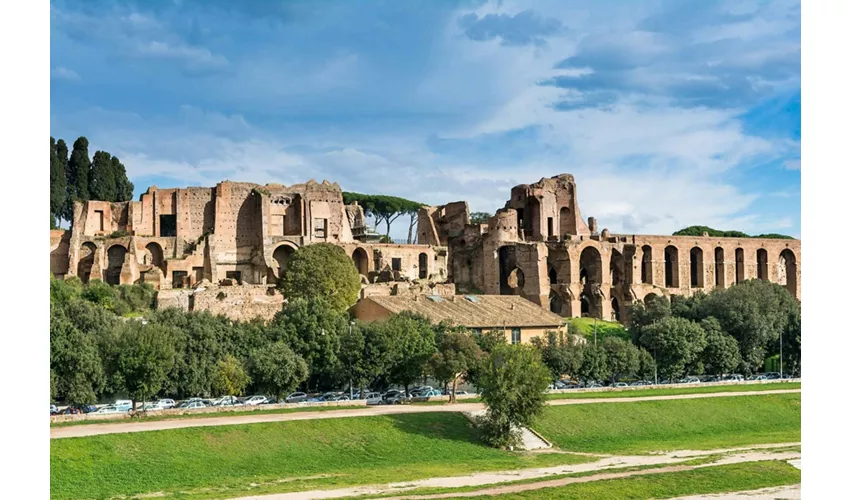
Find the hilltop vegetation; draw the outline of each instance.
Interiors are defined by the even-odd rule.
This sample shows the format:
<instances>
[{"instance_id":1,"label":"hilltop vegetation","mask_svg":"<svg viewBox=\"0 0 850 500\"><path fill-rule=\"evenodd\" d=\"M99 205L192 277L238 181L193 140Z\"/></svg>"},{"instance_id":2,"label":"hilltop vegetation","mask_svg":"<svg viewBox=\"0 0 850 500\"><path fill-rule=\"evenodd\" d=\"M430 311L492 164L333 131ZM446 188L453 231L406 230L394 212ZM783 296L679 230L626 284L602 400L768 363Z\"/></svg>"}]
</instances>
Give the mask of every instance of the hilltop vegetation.
<instances>
[{"instance_id":1,"label":"hilltop vegetation","mask_svg":"<svg viewBox=\"0 0 850 500\"><path fill-rule=\"evenodd\" d=\"M703 233L708 233L709 236L714 237L754 238L779 239L794 239L793 237L786 235L774 233L761 234L757 235L749 235L743 232L734 230L727 231L714 229L707 226L694 225L684 228L673 233L673 236L703 236Z\"/></svg>"}]
</instances>

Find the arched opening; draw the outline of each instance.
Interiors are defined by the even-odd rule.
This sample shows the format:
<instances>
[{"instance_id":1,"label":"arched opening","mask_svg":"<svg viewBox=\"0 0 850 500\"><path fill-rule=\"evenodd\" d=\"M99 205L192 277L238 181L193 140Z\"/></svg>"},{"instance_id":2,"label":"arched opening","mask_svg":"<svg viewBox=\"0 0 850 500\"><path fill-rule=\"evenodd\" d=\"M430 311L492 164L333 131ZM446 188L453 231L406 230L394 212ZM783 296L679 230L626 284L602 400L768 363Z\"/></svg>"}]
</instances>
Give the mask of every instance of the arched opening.
<instances>
[{"instance_id":1,"label":"arched opening","mask_svg":"<svg viewBox=\"0 0 850 500\"><path fill-rule=\"evenodd\" d=\"M724 251L722 247L717 247L714 252L715 262L715 286L723 288L726 286L726 272L724 257Z\"/></svg>"},{"instance_id":2,"label":"arched opening","mask_svg":"<svg viewBox=\"0 0 850 500\"><path fill-rule=\"evenodd\" d=\"M575 220L570 211L569 207L562 207L559 212L559 223L560 235L563 237L568 235L572 235L576 233Z\"/></svg>"},{"instance_id":3,"label":"arched opening","mask_svg":"<svg viewBox=\"0 0 850 500\"><path fill-rule=\"evenodd\" d=\"M368 254L366 252L363 248L356 248L352 255L353 262L360 275L368 276L369 270Z\"/></svg>"},{"instance_id":4,"label":"arched opening","mask_svg":"<svg viewBox=\"0 0 850 500\"><path fill-rule=\"evenodd\" d=\"M611 301L612 311L612 320L619 322L621 322L621 315L620 306L619 302L616 297L612 297Z\"/></svg>"},{"instance_id":5,"label":"arched opening","mask_svg":"<svg viewBox=\"0 0 850 500\"><path fill-rule=\"evenodd\" d=\"M556 270L554 266L550 265L549 267L548 274L550 285L554 285L558 283L557 274Z\"/></svg>"},{"instance_id":6,"label":"arched opening","mask_svg":"<svg viewBox=\"0 0 850 500\"><path fill-rule=\"evenodd\" d=\"M426 279L428 276L428 258L427 254L423 252L419 254L418 260L419 266L419 279Z\"/></svg>"},{"instance_id":7,"label":"arched opening","mask_svg":"<svg viewBox=\"0 0 850 500\"><path fill-rule=\"evenodd\" d=\"M540 202L534 197L530 197L527 202L528 214L528 220L526 223L527 230L525 235L530 238L534 238L538 236L543 236L545 240L545 234L541 227L541 213Z\"/></svg>"},{"instance_id":8,"label":"arched opening","mask_svg":"<svg viewBox=\"0 0 850 500\"><path fill-rule=\"evenodd\" d=\"M652 275L653 274L652 267L652 247L648 245L644 245L641 250L642 250L641 275L641 282L647 284L652 284L653 280Z\"/></svg>"},{"instance_id":9,"label":"arched opening","mask_svg":"<svg viewBox=\"0 0 850 500\"><path fill-rule=\"evenodd\" d=\"M549 303L550 311L556 314L563 316L567 316L567 302L559 295L555 293L551 293Z\"/></svg>"},{"instance_id":10,"label":"arched opening","mask_svg":"<svg viewBox=\"0 0 850 500\"><path fill-rule=\"evenodd\" d=\"M679 270L678 251L677 247L671 245L666 247L664 251L665 255L665 286L668 288L679 288Z\"/></svg>"},{"instance_id":11,"label":"arched opening","mask_svg":"<svg viewBox=\"0 0 850 500\"><path fill-rule=\"evenodd\" d=\"M761 280L768 280L768 252L764 249L757 249L757 278Z\"/></svg>"},{"instance_id":12,"label":"arched opening","mask_svg":"<svg viewBox=\"0 0 850 500\"><path fill-rule=\"evenodd\" d=\"M153 266L162 269L163 263L163 251L160 245L154 241L145 245L145 253L143 257L143 264Z\"/></svg>"},{"instance_id":13,"label":"arched opening","mask_svg":"<svg viewBox=\"0 0 850 500\"><path fill-rule=\"evenodd\" d=\"M110 284L116 285L120 284L120 280L121 270L126 256L127 250L124 246L116 244L110 247L107 251L107 259L106 282Z\"/></svg>"},{"instance_id":14,"label":"arched opening","mask_svg":"<svg viewBox=\"0 0 850 500\"><path fill-rule=\"evenodd\" d=\"M277 266L279 280L283 278L288 268L288 264L291 259L294 252L295 251L293 247L284 244L277 247L273 253L273 259Z\"/></svg>"},{"instance_id":15,"label":"arched opening","mask_svg":"<svg viewBox=\"0 0 850 500\"><path fill-rule=\"evenodd\" d=\"M86 242L81 245L77 268L77 275L83 283L88 283L94 262L95 255L97 248L95 244L91 242Z\"/></svg>"},{"instance_id":16,"label":"arched opening","mask_svg":"<svg viewBox=\"0 0 850 500\"><path fill-rule=\"evenodd\" d=\"M580 300L581 300L581 317L590 317L590 302L586 294L582 293Z\"/></svg>"},{"instance_id":17,"label":"arched opening","mask_svg":"<svg viewBox=\"0 0 850 500\"><path fill-rule=\"evenodd\" d=\"M779 262L779 284L785 286L791 294L792 296L796 297L797 293L797 267L795 254L789 249L785 249L780 253Z\"/></svg>"},{"instance_id":18,"label":"arched opening","mask_svg":"<svg viewBox=\"0 0 850 500\"><path fill-rule=\"evenodd\" d=\"M615 286L625 284L625 261L622 253L615 249L613 249L611 254L610 265L610 269L612 284Z\"/></svg>"},{"instance_id":19,"label":"arched opening","mask_svg":"<svg viewBox=\"0 0 850 500\"><path fill-rule=\"evenodd\" d=\"M583 283L591 284L593 283L602 284L602 262L600 253L595 247L589 246L580 253L580 277Z\"/></svg>"},{"instance_id":20,"label":"arched opening","mask_svg":"<svg viewBox=\"0 0 850 500\"><path fill-rule=\"evenodd\" d=\"M658 297L655 293L648 293L650 294L645 295L643 301L644 305L647 306Z\"/></svg>"},{"instance_id":21,"label":"arched opening","mask_svg":"<svg viewBox=\"0 0 850 500\"><path fill-rule=\"evenodd\" d=\"M509 283L509 277L514 269L516 268L516 250L514 246L503 246L498 250L499 272L500 295L511 295L515 294L514 290Z\"/></svg>"},{"instance_id":22,"label":"arched opening","mask_svg":"<svg viewBox=\"0 0 850 500\"><path fill-rule=\"evenodd\" d=\"M744 252L742 248L737 248L735 251L735 280L736 284L741 282L745 280L745 269Z\"/></svg>"},{"instance_id":23,"label":"arched opening","mask_svg":"<svg viewBox=\"0 0 850 500\"><path fill-rule=\"evenodd\" d=\"M703 253L702 249L698 247L695 247L690 250L690 286L696 288L704 288L704 276Z\"/></svg>"},{"instance_id":24,"label":"arched opening","mask_svg":"<svg viewBox=\"0 0 850 500\"><path fill-rule=\"evenodd\" d=\"M519 268L514 268L511 272L508 277L508 286L511 290L511 294L516 295L520 295L525 284L524 279L524 275L523 271Z\"/></svg>"}]
</instances>

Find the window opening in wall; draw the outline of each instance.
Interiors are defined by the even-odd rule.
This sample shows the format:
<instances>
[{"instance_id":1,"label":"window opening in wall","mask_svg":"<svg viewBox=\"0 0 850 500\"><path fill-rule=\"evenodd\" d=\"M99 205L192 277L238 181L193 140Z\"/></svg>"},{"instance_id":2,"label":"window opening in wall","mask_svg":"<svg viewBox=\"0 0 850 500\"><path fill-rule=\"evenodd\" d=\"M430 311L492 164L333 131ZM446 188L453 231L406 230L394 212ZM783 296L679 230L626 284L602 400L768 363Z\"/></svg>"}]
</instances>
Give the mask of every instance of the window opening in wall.
<instances>
[{"instance_id":1,"label":"window opening in wall","mask_svg":"<svg viewBox=\"0 0 850 500\"><path fill-rule=\"evenodd\" d=\"M552 217L548 217L547 220L547 238L551 237L553 236L554 228L554 220Z\"/></svg>"},{"instance_id":2,"label":"window opening in wall","mask_svg":"<svg viewBox=\"0 0 850 500\"><path fill-rule=\"evenodd\" d=\"M196 283L200 283L203 279L203 274L204 268L202 267L193 267L193 271L194 279Z\"/></svg>"},{"instance_id":3,"label":"window opening in wall","mask_svg":"<svg viewBox=\"0 0 850 500\"><path fill-rule=\"evenodd\" d=\"M96 210L95 213L95 219L97 226L97 231L103 231L105 230L104 225L104 215L102 210Z\"/></svg>"},{"instance_id":4,"label":"window opening in wall","mask_svg":"<svg viewBox=\"0 0 850 500\"><path fill-rule=\"evenodd\" d=\"M517 209L517 229L519 230L523 228L524 216L524 210L520 208L521 209Z\"/></svg>"},{"instance_id":5,"label":"window opening in wall","mask_svg":"<svg viewBox=\"0 0 850 500\"><path fill-rule=\"evenodd\" d=\"M736 268L735 275L736 283L744 282L745 276L745 268L744 253L743 249L739 248L735 250L735 262Z\"/></svg>"},{"instance_id":6,"label":"window opening in wall","mask_svg":"<svg viewBox=\"0 0 850 500\"><path fill-rule=\"evenodd\" d=\"M241 284L242 280L241 279L241 271L226 271L226 279L230 279L235 281L240 284Z\"/></svg>"},{"instance_id":7,"label":"window opening in wall","mask_svg":"<svg viewBox=\"0 0 850 500\"><path fill-rule=\"evenodd\" d=\"M172 271L172 288L184 288L184 280L188 275L188 271Z\"/></svg>"},{"instance_id":8,"label":"window opening in wall","mask_svg":"<svg viewBox=\"0 0 850 500\"><path fill-rule=\"evenodd\" d=\"M392 270L395 271L401 271L401 258L392 258Z\"/></svg>"},{"instance_id":9,"label":"window opening in wall","mask_svg":"<svg viewBox=\"0 0 850 500\"><path fill-rule=\"evenodd\" d=\"M315 232L314 230L315 237L320 238L327 238L327 219L319 218L314 219L314 224Z\"/></svg>"},{"instance_id":10,"label":"window opening in wall","mask_svg":"<svg viewBox=\"0 0 850 500\"><path fill-rule=\"evenodd\" d=\"M160 224L160 237L173 237L177 236L176 225L176 215L159 215Z\"/></svg>"},{"instance_id":11,"label":"window opening in wall","mask_svg":"<svg viewBox=\"0 0 850 500\"><path fill-rule=\"evenodd\" d=\"M511 333L511 343L514 344L520 344L521 342L521 332L520 328L512 328Z\"/></svg>"},{"instance_id":12,"label":"window opening in wall","mask_svg":"<svg viewBox=\"0 0 850 500\"><path fill-rule=\"evenodd\" d=\"M768 280L768 255L766 249L757 249L757 278L761 280Z\"/></svg>"},{"instance_id":13,"label":"window opening in wall","mask_svg":"<svg viewBox=\"0 0 850 500\"><path fill-rule=\"evenodd\" d=\"M424 279L428 277L428 261L427 254L423 253L419 253L419 278Z\"/></svg>"}]
</instances>

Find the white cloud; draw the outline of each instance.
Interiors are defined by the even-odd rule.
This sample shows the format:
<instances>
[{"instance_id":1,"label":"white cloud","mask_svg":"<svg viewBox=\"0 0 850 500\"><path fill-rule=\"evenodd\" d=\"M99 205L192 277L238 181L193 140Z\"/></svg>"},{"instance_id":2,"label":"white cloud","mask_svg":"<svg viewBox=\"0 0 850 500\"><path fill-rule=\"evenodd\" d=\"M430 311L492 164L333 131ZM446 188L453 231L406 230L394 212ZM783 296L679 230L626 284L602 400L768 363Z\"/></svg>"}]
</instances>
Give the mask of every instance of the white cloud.
<instances>
[{"instance_id":1,"label":"white cloud","mask_svg":"<svg viewBox=\"0 0 850 500\"><path fill-rule=\"evenodd\" d=\"M59 66L51 70L51 78L72 81L80 81L81 77L74 70Z\"/></svg>"},{"instance_id":2,"label":"white cloud","mask_svg":"<svg viewBox=\"0 0 850 500\"><path fill-rule=\"evenodd\" d=\"M140 41L135 45L134 54L145 57L168 59L184 62L193 67L216 68L226 67L230 63L224 56L216 54L205 48L192 46L180 43L170 43L162 41L153 40L151 41Z\"/></svg>"},{"instance_id":3,"label":"white cloud","mask_svg":"<svg viewBox=\"0 0 850 500\"><path fill-rule=\"evenodd\" d=\"M791 160L787 160L784 164L785 168L789 170L800 170L801 168L801 160L799 159L793 159Z\"/></svg>"}]
</instances>

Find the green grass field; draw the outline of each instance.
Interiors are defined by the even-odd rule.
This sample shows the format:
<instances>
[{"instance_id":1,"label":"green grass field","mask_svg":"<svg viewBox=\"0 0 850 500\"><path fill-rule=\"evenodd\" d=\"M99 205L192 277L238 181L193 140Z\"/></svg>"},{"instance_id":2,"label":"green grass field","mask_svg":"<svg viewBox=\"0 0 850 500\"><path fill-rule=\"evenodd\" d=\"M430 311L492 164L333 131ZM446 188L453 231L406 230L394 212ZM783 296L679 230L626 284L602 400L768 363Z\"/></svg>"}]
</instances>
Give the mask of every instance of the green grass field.
<instances>
[{"instance_id":1,"label":"green grass field","mask_svg":"<svg viewBox=\"0 0 850 500\"><path fill-rule=\"evenodd\" d=\"M631 340L631 336L622 324L615 322L582 317L583 318L569 318L568 322L575 327L577 331L587 339L593 340L594 322L598 341L601 341L605 336L612 335L622 338L626 340Z\"/></svg>"},{"instance_id":2,"label":"green grass field","mask_svg":"<svg viewBox=\"0 0 850 500\"><path fill-rule=\"evenodd\" d=\"M652 388L648 387L639 389L602 391L598 392L569 392L548 394L546 399L579 399L641 397L693 394L732 392L754 392L774 390L780 390L801 389L801 382L778 382L766 384L741 384L721 386L707 386L701 387L697 385L683 388Z\"/></svg>"},{"instance_id":3,"label":"green grass field","mask_svg":"<svg viewBox=\"0 0 850 500\"><path fill-rule=\"evenodd\" d=\"M51 440L51 498L107 498L118 495L183 492L173 498L218 498L307 489L340 487L356 484L383 483L428 477L460 475L478 471L550 466L589 461L593 458L564 454L519 454L489 448L481 444L477 432L461 414L437 413L301 421L261 424L202 427Z\"/></svg>"},{"instance_id":4,"label":"green grass field","mask_svg":"<svg viewBox=\"0 0 850 500\"><path fill-rule=\"evenodd\" d=\"M621 454L637 454L663 450L724 448L767 443L798 442L801 436L800 393L741 397L613 403L593 405L568 405L547 407L542 417L535 423L534 428L557 446L567 451Z\"/></svg>"},{"instance_id":5,"label":"green grass field","mask_svg":"<svg viewBox=\"0 0 850 500\"><path fill-rule=\"evenodd\" d=\"M592 499L597 500L641 500L649 498L662 499L688 495L721 493L759 489L768 487L798 484L801 482L801 471L782 461L763 461L708 467L685 471L654 474L573 484L559 487L544 488L515 494L498 495L499 500L537 499L576 500Z\"/></svg>"}]
</instances>

